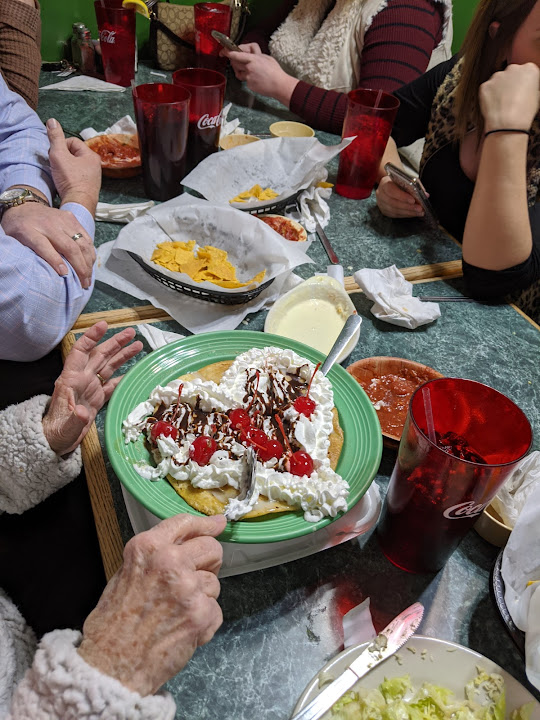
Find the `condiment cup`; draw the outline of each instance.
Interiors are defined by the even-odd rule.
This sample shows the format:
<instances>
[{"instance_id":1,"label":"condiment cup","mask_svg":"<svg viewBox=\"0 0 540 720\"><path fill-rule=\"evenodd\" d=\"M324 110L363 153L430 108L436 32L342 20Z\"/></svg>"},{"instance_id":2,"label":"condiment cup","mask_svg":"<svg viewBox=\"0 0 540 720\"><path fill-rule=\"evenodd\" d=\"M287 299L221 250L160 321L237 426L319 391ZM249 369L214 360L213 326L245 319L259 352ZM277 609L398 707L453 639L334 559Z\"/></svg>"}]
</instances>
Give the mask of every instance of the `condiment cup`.
<instances>
[{"instance_id":1,"label":"condiment cup","mask_svg":"<svg viewBox=\"0 0 540 720\"><path fill-rule=\"evenodd\" d=\"M241 134L232 134L222 137L219 141L219 145L220 149L225 150L231 149L237 147L241 145L249 144L253 142L257 141L261 138L253 135Z\"/></svg>"},{"instance_id":2,"label":"condiment cup","mask_svg":"<svg viewBox=\"0 0 540 720\"><path fill-rule=\"evenodd\" d=\"M483 512L473 527L479 535L485 540L491 544L498 547L503 547L507 542L511 532L512 528L505 524L499 515L490 504Z\"/></svg>"},{"instance_id":3,"label":"condiment cup","mask_svg":"<svg viewBox=\"0 0 540 720\"><path fill-rule=\"evenodd\" d=\"M305 124L292 121L280 121L274 123L269 126L269 131L273 137L312 137L316 134L312 128Z\"/></svg>"}]
</instances>

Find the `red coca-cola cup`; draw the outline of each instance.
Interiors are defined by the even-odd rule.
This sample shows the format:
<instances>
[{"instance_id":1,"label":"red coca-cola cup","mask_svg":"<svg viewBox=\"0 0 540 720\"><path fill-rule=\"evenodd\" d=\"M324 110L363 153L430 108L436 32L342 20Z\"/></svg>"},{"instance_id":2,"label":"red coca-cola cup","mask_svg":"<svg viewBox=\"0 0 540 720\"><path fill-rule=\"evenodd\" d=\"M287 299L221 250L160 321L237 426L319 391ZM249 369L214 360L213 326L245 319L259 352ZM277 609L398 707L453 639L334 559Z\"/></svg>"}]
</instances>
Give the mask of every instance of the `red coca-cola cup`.
<instances>
[{"instance_id":1,"label":"red coca-cola cup","mask_svg":"<svg viewBox=\"0 0 540 720\"><path fill-rule=\"evenodd\" d=\"M343 126L342 139L355 136L351 144L341 151L335 192L348 198L361 199L369 197L376 181L379 168L399 105L399 99L381 90L359 89L348 92L348 107Z\"/></svg>"},{"instance_id":2,"label":"red coca-cola cup","mask_svg":"<svg viewBox=\"0 0 540 720\"><path fill-rule=\"evenodd\" d=\"M190 172L199 162L218 149L218 145L221 126L222 113L226 82L225 76L219 72L203 68L184 68L174 72L172 78L175 85L182 87L190 93L191 99L189 113L189 124L186 172Z\"/></svg>"},{"instance_id":3,"label":"red coca-cola cup","mask_svg":"<svg viewBox=\"0 0 540 720\"><path fill-rule=\"evenodd\" d=\"M150 199L165 201L182 193L181 181L185 174L185 168L188 132L190 94L186 89L167 83L150 83L134 87L133 91L134 109L139 139L144 186L146 194Z\"/></svg>"},{"instance_id":4,"label":"red coca-cola cup","mask_svg":"<svg viewBox=\"0 0 540 720\"><path fill-rule=\"evenodd\" d=\"M222 3L201 2L194 5L195 50L197 54L206 55L217 57L222 47L219 42L214 39L211 34L211 30L216 30L228 36L230 34L232 15L231 7Z\"/></svg>"},{"instance_id":5,"label":"red coca-cola cup","mask_svg":"<svg viewBox=\"0 0 540 720\"><path fill-rule=\"evenodd\" d=\"M412 572L432 572L440 569L505 481L516 465L528 452L532 439L531 426L524 413L507 397L486 385L469 380L452 378L440 378L425 383L412 396L400 444L397 461L391 477L381 519L377 531L381 548L389 560L402 569Z\"/></svg>"},{"instance_id":6,"label":"red coca-cola cup","mask_svg":"<svg viewBox=\"0 0 540 720\"><path fill-rule=\"evenodd\" d=\"M128 87L135 76L135 11L121 7L122 0L95 0L94 4L96 14L105 79L108 82Z\"/></svg>"}]
</instances>

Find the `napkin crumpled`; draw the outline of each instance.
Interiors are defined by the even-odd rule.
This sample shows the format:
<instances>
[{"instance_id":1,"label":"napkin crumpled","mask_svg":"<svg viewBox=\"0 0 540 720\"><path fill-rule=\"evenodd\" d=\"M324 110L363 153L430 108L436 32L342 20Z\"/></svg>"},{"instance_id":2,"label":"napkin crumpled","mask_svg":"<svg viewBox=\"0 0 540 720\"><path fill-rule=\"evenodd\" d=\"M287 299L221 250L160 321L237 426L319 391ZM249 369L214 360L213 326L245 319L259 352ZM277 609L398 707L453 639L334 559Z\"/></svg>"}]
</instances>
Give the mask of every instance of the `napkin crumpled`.
<instances>
[{"instance_id":1,"label":"napkin crumpled","mask_svg":"<svg viewBox=\"0 0 540 720\"><path fill-rule=\"evenodd\" d=\"M84 75L79 75L71 77L64 81L40 87L40 90L76 91L116 92L124 92L126 88L116 84L106 82L106 81Z\"/></svg>"},{"instance_id":2,"label":"napkin crumpled","mask_svg":"<svg viewBox=\"0 0 540 720\"><path fill-rule=\"evenodd\" d=\"M186 336L182 334L162 330L151 324L143 323L136 326L139 332L147 341L152 350L155 350L178 340L185 338Z\"/></svg>"},{"instance_id":3,"label":"napkin crumpled","mask_svg":"<svg viewBox=\"0 0 540 720\"><path fill-rule=\"evenodd\" d=\"M424 302L412 295L413 286L403 275L396 266L392 266L382 269L363 269L356 272L353 277L368 298L375 302L370 311L379 319L392 324L411 329L430 323L439 318L441 314L439 304L431 302Z\"/></svg>"},{"instance_id":4,"label":"napkin crumpled","mask_svg":"<svg viewBox=\"0 0 540 720\"><path fill-rule=\"evenodd\" d=\"M527 498L503 552L501 571L505 586L505 603L516 626L525 632L526 673L529 680L540 691L540 485L537 485Z\"/></svg>"},{"instance_id":5,"label":"napkin crumpled","mask_svg":"<svg viewBox=\"0 0 540 720\"><path fill-rule=\"evenodd\" d=\"M119 223L128 223L155 205L153 200L136 203L114 204L98 202L95 215L96 221ZM85 141L98 135L123 133L126 134L133 134L137 132L137 127L130 115L125 115L112 125L104 130L100 131L96 131L92 126L79 131L81 136Z\"/></svg>"},{"instance_id":6,"label":"napkin crumpled","mask_svg":"<svg viewBox=\"0 0 540 720\"><path fill-rule=\"evenodd\" d=\"M529 497L540 484L540 451L534 451L520 461L509 476L490 504L500 516L505 524L511 528L515 526L517 519Z\"/></svg>"}]
</instances>

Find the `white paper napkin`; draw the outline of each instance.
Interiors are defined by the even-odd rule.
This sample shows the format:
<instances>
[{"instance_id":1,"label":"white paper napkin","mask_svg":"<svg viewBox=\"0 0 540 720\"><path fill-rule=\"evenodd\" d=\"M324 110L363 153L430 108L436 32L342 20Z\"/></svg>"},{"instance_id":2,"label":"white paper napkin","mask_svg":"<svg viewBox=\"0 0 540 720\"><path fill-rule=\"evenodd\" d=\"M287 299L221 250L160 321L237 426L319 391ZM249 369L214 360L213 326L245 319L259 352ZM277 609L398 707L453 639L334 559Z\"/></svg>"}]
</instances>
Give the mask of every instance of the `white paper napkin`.
<instances>
[{"instance_id":1,"label":"white paper napkin","mask_svg":"<svg viewBox=\"0 0 540 720\"><path fill-rule=\"evenodd\" d=\"M127 88L114 84L99 79L84 75L71 77L63 82L48 85L40 88L40 90L78 91L116 92L124 92Z\"/></svg>"},{"instance_id":2,"label":"white paper napkin","mask_svg":"<svg viewBox=\"0 0 540 720\"><path fill-rule=\"evenodd\" d=\"M118 223L128 223L144 213L155 205L154 201L145 201L147 202L124 204L114 204L98 202L96 209L95 217L96 221L100 221Z\"/></svg>"},{"instance_id":3,"label":"white paper napkin","mask_svg":"<svg viewBox=\"0 0 540 720\"><path fill-rule=\"evenodd\" d=\"M370 598L366 598L363 602L346 613L343 617L344 643L344 648L363 643L374 639L377 635L374 627L370 610Z\"/></svg>"},{"instance_id":4,"label":"white paper napkin","mask_svg":"<svg viewBox=\"0 0 540 720\"><path fill-rule=\"evenodd\" d=\"M164 331L151 324L145 324L140 324L136 326L139 331L147 341L151 348L154 350L186 337L185 335L168 331Z\"/></svg>"},{"instance_id":5,"label":"white paper napkin","mask_svg":"<svg viewBox=\"0 0 540 720\"><path fill-rule=\"evenodd\" d=\"M86 128L80 131L79 133L84 140L87 140L98 135L109 134L119 134L117 133L133 134L137 132L136 124L130 115L125 115L109 127L101 131L97 131L92 127Z\"/></svg>"},{"instance_id":6,"label":"white paper napkin","mask_svg":"<svg viewBox=\"0 0 540 720\"><path fill-rule=\"evenodd\" d=\"M240 120L236 118L230 121L227 121L228 115L232 107L232 103L228 103L227 105L223 107L222 114L221 126L220 131L220 138L232 134L252 134L240 126Z\"/></svg>"},{"instance_id":7,"label":"white paper napkin","mask_svg":"<svg viewBox=\"0 0 540 720\"><path fill-rule=\"evenodd\" d=\"M330 217L330 211L328 203L326 201L330 196L332 192L332 187L320 187L319 184L326 181L328 176L328 172L324 167L307 189L300 194L298 201L300 220L308 233L315 233L317 222L323 229L328 224Z\"/></svg>"},{"instance_id":8,"label":"white paper napkin","mask_svg":"<svg viewBox=\"0 0 540 720\"><path fill-rule=\"evenodd\" d=\"M525 649L526 653L526 671L529 681L540 691L540 581L529 585L529 581L540 580L540 485L528 497L512 531L503 553L501 571L505 586L505 603L516 626L526 633Z\"/></svg>"},{"instance_id":9,"label":"white paper napkin","mask_svg":"<svg viewBox=\"0 0 540 720\"><path fill-rule=\"evenodd\" d=\"M540 451L534 451L523 459L514 469L491 503L496 512L500 515L506 525L513 528L519 515L532 492L540 485Z\"/></svg>"},{"instance_id":10,"label":"white paper napkin","mask_svg":"<svg viewBox=\"0 0 540 720\"><path fill-rule=\"evenodd\" d=\"M403 274L394 265L384 269L364 269L357 271L354 275L355 281L364 292L368 298L375 302L370 311L379 319L400 326L411 329L432 322L441 316L440 309L438 303L424 302L412 296L413 285L404 278Z\"/></svg>"},{"instance_id":11,"label":"white paper napkin","mask_svg":"<svg viewBox=\"0 0 540 720\"><path fill-rule=\"evenodd\" d=\"M116 241L103 244L98 248L96 279L163 309L192 333L235 329L247 315L273 303L280 296L302 281L291 271L298 265L312 262L298 243L290 243L256 218L231 208L215 207L204 201L185 194L155 207L122 229ZM152 267L150 257L155 246L159 243L170 239L183 241L193 239L200 243L223 247L229 251L229 258L238 268L240 278L242 272L252 278L263 264L267 269L266 279L274 278L273 282L254 299L243 305L224 305L194 298L167 287L149 275L126 252L138 253ZM176 279L194 283L187 277L160 267L158 272ZM215 290L215 286L205 282L196 284L198 288ZM219 292L235 292L219 288Z\"/></svg>"}]
</instances>

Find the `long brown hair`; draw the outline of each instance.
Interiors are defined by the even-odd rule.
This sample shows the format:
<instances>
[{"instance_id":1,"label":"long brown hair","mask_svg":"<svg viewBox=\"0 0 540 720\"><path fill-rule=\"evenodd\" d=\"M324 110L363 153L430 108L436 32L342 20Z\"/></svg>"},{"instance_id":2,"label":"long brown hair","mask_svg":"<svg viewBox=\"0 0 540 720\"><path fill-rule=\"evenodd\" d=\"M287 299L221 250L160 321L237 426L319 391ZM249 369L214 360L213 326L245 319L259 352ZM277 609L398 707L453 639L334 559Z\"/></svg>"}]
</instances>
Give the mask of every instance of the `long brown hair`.
<instances>
[{"instance_id":1,"label":"long brown hair","mask_svg":"<svg viewBox=\"0 0 540 720\"><path fill-rule=\"evenodd\" d=\"M516 33L535 5L538 0L480 0L459 54L463 59L461 76L456 93L456 139L462 140L472 125L476 130L479 141L483 135L484 121L480 108L478 96L480 85L489 79L493 73L504 68L506 56ZM493 22L500 23L494 38L490 34L490 27Z\"/></svg>"}]
</instances>

